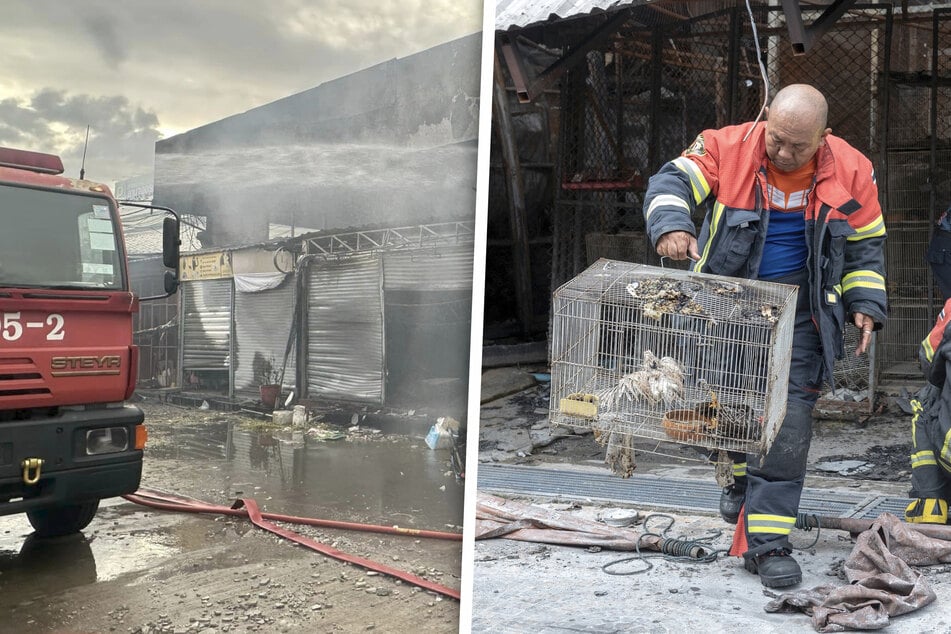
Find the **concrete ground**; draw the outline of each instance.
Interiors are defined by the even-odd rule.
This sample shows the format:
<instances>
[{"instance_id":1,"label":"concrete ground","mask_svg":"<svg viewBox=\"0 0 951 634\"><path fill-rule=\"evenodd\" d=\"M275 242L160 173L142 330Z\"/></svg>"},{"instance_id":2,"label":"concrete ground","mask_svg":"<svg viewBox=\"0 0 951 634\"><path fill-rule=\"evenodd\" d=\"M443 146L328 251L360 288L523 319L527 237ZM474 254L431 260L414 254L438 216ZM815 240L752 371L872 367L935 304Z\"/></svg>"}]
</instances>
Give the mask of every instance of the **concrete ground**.
<instances>
[{"instance_id":1,"label":"concrete ground","mask_svg":"<svg viewBox=\"0 0 951 634\"><path fill-rule=\"evenodd\" d=\"M496 370L484 381L480 439L479 490L593 520L634 509L649 521L634 528L641 532L662 533L666 515L674 521L666 535L701 541L719 554L713 562L671 561L653 554L637 559L635 553L515 541L499 538L475 542L471 632L502 633L607 632L815 632L810 617L802 613L766 613L765 606L782 592L764 588L757 577L743 570L741 559L727 556L733 528L719 518L713 465L685 452L681 459L638 453L635 479L649 483L656 478L659 502L617 494L615 487L586 484L587 479L609 484L632 483L613 475L603 462L604 451L589 435L548 428L547 419L547 385L542 374L530 387L514 392L507 387L518 383L503 370ZM838 421L816 420L806 483L807 491L851 509L874 510L879 502L894 509L903 508L909 483L908 456L910 419L890 406L875 416ZM846 585L841 566L856 542L847 532L825 530L809 532L794 530L791 539L797 550L793 553L803 569L803 582L789 591L809 589L821 585ZM920 610L891 619L886 631L905 633L951 633L951 564L919 567L938 599ZM672 507L664 483L676 483L684 497L704 497L689 508ZM498 475L520 472L540 477L524 477L524 487ZM608 574L603 566L631 557L635 559L608 568L621 574ZM506 372L539 375L538 367Z\"/></svg>"},{"instance_id":2,"label":"concrete ground","mask_svg":"<svg viewBox=\"0 0 951 634\"><path fill-rule=\"evenodd\" d=\"M764 588L757 577L745 571L740 560L722 553L711 563L669 561L649 552L641 560L633 553L555 546L495 538L475 543L472 632L551 634L564 632L631 633L734 632L781 633L814 631L810 617L801 613L769 613L763 608L782 591ZM826 584L845 585L838 573L854 542L848 534L832 531L794 534L793 541L800 549L794 555L804 571L800 590ZM937 595L937 601L922 609L890 620L888 633L951 633L951 566L942 565L921 569ZM676 514L670 535L698 539L717 534L709 543L716 549L729 549L732 532L718 517ZM627 575L610 575L603 568L606 564L634 557L629 561L609 568ZM598 508L586 505L576 512L596 517ZM665 525L662 516L650 519L649 527Z\"/></svg>"}]
</instances>

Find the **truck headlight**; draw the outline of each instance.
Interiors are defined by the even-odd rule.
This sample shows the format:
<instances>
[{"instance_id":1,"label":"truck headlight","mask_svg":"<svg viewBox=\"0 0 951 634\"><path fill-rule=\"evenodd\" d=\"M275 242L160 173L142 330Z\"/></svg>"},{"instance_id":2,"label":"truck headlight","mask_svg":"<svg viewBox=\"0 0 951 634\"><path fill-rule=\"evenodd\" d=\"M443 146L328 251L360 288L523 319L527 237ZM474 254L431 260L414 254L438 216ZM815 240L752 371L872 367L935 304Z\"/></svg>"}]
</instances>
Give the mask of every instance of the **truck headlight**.
<instances>
[{"instance_id":1,"label":"truck headlight","mask_svg":"<svg viewBox=\"0 0 951 634\"><path fill-rule=\"evenodd\" d=\"M126 427L111 427L94 429L86 431L86 455L96 455L126 451L129 446L129 435Z\"/></svg>"}]
</instances>

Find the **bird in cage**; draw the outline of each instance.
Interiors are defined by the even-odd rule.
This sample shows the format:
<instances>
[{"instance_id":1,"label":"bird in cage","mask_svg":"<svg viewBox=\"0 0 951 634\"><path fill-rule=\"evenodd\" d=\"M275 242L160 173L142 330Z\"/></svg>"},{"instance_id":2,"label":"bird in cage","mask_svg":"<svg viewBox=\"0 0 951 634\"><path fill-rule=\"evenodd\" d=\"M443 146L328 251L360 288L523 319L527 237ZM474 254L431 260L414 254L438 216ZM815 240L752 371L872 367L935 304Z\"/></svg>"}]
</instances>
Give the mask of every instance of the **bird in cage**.
<instances>
[{"instance_id":1,"label":"bird in cage","mask_svg":"<svg viewBox=\"0 0 951 634\"><path fill-rule=\"evenodd\" d=\"M596 434L595 438L599 444L606 447L604 462L608 465L612 472L624 478L630 477L636 468L635 454L633 445L634 437L630 434L622 431L615 427L605 433Z\"/></svg>"},{"instance_id":2,"label":"bird in cage","mask_svg":"<svg viewBox=\"0 0 951 634\"><path fill-rule=\"evenodd\" d=\"M684 370L680 363L674 359L666 356L658 358L652 351L644 349L643 359L638 369L622 376L614 386L597 392L600 408L606 410L616 409L626 403L635 403L644 402L654 405L661 404L668 405L682 399L684 390Z\"/></svg>"},{"instance_id":3,"label":"bird in cage","mask_svg":"<svg viewBox=\"0 0 951 634\"><path fill-rule=\"evenodd\" d=\"M769 324L774 324L778 323L782 309L780 307L770 303L765 303L758 305L744 306L741 312L741 317L746 321L754 323L762 323L763 320Z\"/></svg>"},{"instance_id":4,"label":"bird in cage","mask_svg":"<svg viewBox=\"0 0 951 634\"><path fill-rule=\"evenodd\" d=\"M637 370L621 377L616 385L597 393L599 414L620 409L626 404L641 403L660 404L668 404L683 398L685 373L681 364L671 357L657 357L651 350L644 350L642 360ZM633 444L634 438L618 415L601 418L592 426L595 440L606 449L604 461L614 473L622 477L630 477L636 467Z\"/></svg>"},{"instance_id":5,"label":"bird in cage","mask_svg":"<svg viewBox=\"0 0 951 634\"><path fill-rule=\"evenodd\" d=\"M736 404L727 404L722 402L715 391L704 378L700 378L697 383L698 387L707 391L710 399L697 405L692 409L697 415L709 421L708 430L718 437L736 440L750 440L755 441L759 439L762 431L762 422L755 414L754 410L744 403Z\"/></svg>"}]
</instances>

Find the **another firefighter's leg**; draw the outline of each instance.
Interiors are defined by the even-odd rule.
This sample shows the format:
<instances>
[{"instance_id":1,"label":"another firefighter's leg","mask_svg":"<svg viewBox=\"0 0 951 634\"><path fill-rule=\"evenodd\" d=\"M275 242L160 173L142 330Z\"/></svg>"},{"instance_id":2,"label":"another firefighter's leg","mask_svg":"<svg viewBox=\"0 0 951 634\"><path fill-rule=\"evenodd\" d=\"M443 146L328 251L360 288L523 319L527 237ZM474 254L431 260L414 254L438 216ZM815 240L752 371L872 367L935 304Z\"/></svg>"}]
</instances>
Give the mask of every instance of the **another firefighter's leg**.
<instances>
[{"instance_id":1,"label":"another firefighter's leg","mask_svg":"<svg viewBox=\"0 0 951 634\"><path fill-rule=\"evenodd\" d=\"M723 488L719 503L719 511L723 519L730 524L736 524L746 496L747 482L746 476L747 469L746 454L738 452L728 452L733 462L732 471L733 483Z\"/></svg>"},{"instance_id":2,"label":"another firefighter's leg","mask_svg":"<svg viewBox=\"0 0 951 634\"><path fill-rule=\"evenodd\" d=\"M766 393L769 373L766 354L751 354L751 351L728 346L729 351L722 360L730 364L730 370L724 372L724 383L739 392L745 389L750 389L752 378L754 389L759 392ZM730 524L736 524L745 501L747 486L747 456L744 452L729 451L729 456L732 462L732 470L733 482L722 490L719 503L719 511L722 518ZM749 332L750 340L754 340L758 333ZM788 283L797 283L795 280Z\"/></svg>"},{"instance_id":3,"label":"another firefighter's leg","mask_svg":"<svg viewBox=\"0 0 951 634\"><path fill-rule=\"evenodd\" d=\"M918 399L912 401L914 413L912 420L912 451L911 455L912 477L912 489L910 493L912 500L905 510L905 520L911 523L930 523L945 524L948 520L948 474L939 463L938 456L942 447L936 446L935 439L940 443L945 434L941 434L941 430L935 428L939 422L937 412L925 411ZM933 399L927 405L928 409L937 408L939 404Z\"/></svg>"}]
</instances>

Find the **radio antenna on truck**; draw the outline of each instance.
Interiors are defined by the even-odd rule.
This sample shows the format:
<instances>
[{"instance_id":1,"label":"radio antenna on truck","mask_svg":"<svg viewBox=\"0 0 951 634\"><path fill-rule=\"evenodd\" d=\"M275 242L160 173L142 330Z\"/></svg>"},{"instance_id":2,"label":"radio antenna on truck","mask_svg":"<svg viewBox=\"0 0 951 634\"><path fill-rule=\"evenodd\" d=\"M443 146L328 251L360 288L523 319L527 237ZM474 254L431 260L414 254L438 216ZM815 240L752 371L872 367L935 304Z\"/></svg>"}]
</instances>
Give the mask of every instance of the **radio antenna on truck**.
<instances>
[{"instance_id":1,"label":"radio antenna on truck","mask_svg":"<svg viewBox=\"0 0 951 634\"><path fill-rule=\"evenodd\" d=\"M82 160L80 172L80 177L79 175L80 180L84 180L85 169L84 166L85 161L86 151L88 144L89 125L87 124Z\"/></svg>"}]
</instances>

